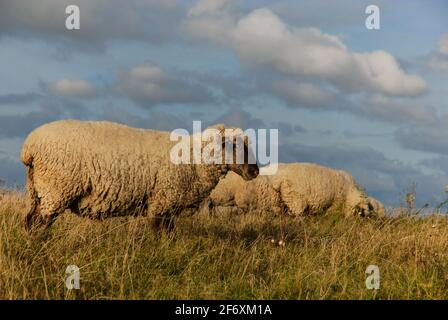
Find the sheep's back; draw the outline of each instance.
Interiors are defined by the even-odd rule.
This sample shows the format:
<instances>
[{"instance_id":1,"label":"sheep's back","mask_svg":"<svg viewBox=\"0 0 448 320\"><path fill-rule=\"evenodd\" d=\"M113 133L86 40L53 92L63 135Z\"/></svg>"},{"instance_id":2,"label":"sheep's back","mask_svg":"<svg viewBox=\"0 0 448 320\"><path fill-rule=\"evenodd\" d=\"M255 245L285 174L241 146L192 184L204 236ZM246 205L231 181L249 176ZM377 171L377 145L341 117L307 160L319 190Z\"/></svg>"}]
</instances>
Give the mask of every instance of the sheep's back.
<instances>
[{"instance_id":1,"label":"sheep's back","mask_svg":"<svg viewBox=\"0 0 448 320\"><path fill-rule=\"evenodd\" d=\"M121 125L104 122L59 121L42 126L31 133L25 141L22 154L23 161L31 159L35 172L37 183L53 183L57 181L71 186L71 190L75 190L82 199L79 200L79 211L89 211L85 214L121 211L124 215L128 209L134 208L138 205L144 206L144 199L161 163L169 161L166 146L170 139L167 134L149 130L135 129Z\"/></svg>"},{"instance_id":2,"label":"sheep's back","mask_svg":"<svg viewBox=\"0 0 448 320\"><path fill-rule=\"evenodd\" d=\"M307 206L307 210L314 212L324 210L337 201L343 201L347 186L346 177L342 175L336 170L309 163L294 163L290 164L280 164L277 173L270 177L272 185L281 184L281 194L282 198L285 203L303 202L303 206Z\"/></svg>"}]
</instances>

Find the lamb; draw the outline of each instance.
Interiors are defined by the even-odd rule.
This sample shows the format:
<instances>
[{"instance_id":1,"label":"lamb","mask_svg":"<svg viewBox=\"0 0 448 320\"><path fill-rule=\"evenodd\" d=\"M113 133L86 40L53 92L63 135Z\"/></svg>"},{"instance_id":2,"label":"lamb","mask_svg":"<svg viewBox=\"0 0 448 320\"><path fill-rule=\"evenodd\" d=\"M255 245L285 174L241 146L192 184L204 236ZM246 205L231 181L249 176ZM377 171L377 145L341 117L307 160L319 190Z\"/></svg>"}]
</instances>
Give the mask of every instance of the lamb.
<instances>
[{"instance_id":1,"label":"lamb","mask_svg":"<svg viewBox=\"0 0 448 320\"><path fill-rule=\"evenodd\" d=\"M364 216L376 214L380 215L384 214L384 208L379 201L372 198L367 198L364 192L356 184L352 176L345 172L309 163L292 163L290 164L279 164L277 172L273 175L262 175L251 181L246 182L230 172L217 186L210 195L210 201L213 207L220 206L236 206L243 212L253 209L271 212L276 214L287 213L294 216L313 215L322 213L332 208L342 208L345 216L359 215Z\"/></svg>"},{"instance_id":2,"label":"lamb","mask_svg":"<svg viewBox=\"0 0 448 320\"><path fill-rule=\"evenodd\" d=\"M175 164L170 161L170 151L176 143L170 140L170 133L152 130L138 129L110 122L102 122L66 120L49 123L38 128L29 135L24 143L21 156L23 162L27 169L27 187L32 209L26 214L25 225L28 230L37 225L48 227L53 223L56 217L68 209L76 214L96 219L128 215L149 215L157 228L172 228L172 217L185 208L195 207L206 198L224 175L230 170L235 172L247 180L255 178L258 174L258 166L247 161L250 150L248 140L244 137L244 164L236 164L234 151L233 163L189 164ZM226 137L224 125L216 125L214 129L219 130L222 145L236 147L236 136ZM204 149L204 141L199 147ZM189 136L191 142L194 136Z\"/></svg>"}]
</instances>

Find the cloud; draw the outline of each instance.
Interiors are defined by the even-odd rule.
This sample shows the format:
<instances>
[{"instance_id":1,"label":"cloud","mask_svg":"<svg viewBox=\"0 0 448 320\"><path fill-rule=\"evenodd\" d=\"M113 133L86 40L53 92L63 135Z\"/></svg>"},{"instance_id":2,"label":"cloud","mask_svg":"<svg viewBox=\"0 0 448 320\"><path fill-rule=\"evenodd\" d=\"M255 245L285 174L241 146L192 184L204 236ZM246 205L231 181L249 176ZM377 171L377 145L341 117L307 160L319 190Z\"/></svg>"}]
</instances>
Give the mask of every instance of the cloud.
<instances>
[{"instance_id":1,"label":"cloud","mask_svg":"<svg viewBox=\"0 0 448 320\"><path fill-rule=\"evenodd\" d=\"M395 134L395 138L403 147L414 150L446 155L448 154L448 129L444 127L444 125L439 123L432 126L418 127L409 126L409 127L398 129Z\"/></svg>"},{"instance_id":2,"label":"cloud","mask_svg":"<svg viewBox=\"0 0 448 320\"><path fill-rule=\"evenodd\" d=\"M157 1L153 0L128 0L124 6L122 0L15 0L13 1L2 1L0 13L0 36L9 36L22 38L41 39L47 41L55 41L63 45L76 46L85 50L95 50L102 46L109 41L121 40L130 41L142 41L160 44L174 36L174 32L177 28L177 22L184 13L182 7L174 0ZM77 5L80 9L81 29L72 32L65 29L66 18L65 9L69 5Z\"/></svg>"},{"instance_id":3,"label":"cloud","mask_svg":"<svg viewBox=\"0 0 448 320\"><path fill-rule=\"evenodd\" d=\"M259 128L266 128L265 122L259 118L255 117L249 112L240 107L231 107L228 111L216 118L211 124L216 123L223 123L229 126L233 126L241 128L244 130L250 128L256 129Z\"/></svg>"},{"instance_id":4,"label":"cloud","mask_svg":"<svg viewBox=\"0 0 448 320\"><path fill-rule=\"evenodd\" d=\"M399 65L396 59L389 53L382 50L362 53L350 51L338 37L324 33L316 28L295 28L286 24L270 10L266 8L257 9L244 16L240 17L228 11L222 0L207 8L203 3L200 9L193 7L189 12L189 16L184 23L185 29L195 37L208 40L221 46L233 49L240 59L245 63L252 66L268 68L281 74L304 78L309 78L323 80L342 91L350 93L363 92L375 92L393 96L414 96L426 92L426 84L423 79L415 75L407 74Z\"/></svg>"},{"instance_id":5,"label":"cloud","mask_svg":"<svg viewBox=\"0 0 448 320\"><path fill-rule=\"evenodd\" d=\"M21 105L36 101L37 100L44 97L41 95L36 93L32 93L31 92L27 93L11 94L0 95L0 104L3 105Z\"/></svg>"},{"instance_id":6,"label":"cloud","mask_svg":"<svg viewBox=\"0 0 448 320\"><path fill-rule=\"evenodd\" d=\"M295 25L297 25L305 27L318 24L322 27L329 29L350 27L354 25L360 25L364 23L364 16L360 13L364 12L366 7L371 4L371 0L346 0L332 1L324 0L302 1L293 1L275 1L268 6L272 11L289 21L293 21ZM387 10L388 2L380 2L376 1L382 10Z\"/></svg>"},{"instance_id":7,"label":"cloud","mask_svg":"<svg viewBox=\"0 0 448 320\"><path fill-rule=\"evenodd\" d=\"M22 163L13 160L8 157L4 156L0 153L0 180L4 181L7 187L20 187L24 186L25 182L25 169Z\"/></svg>"},{"instance_id":8,"label":"cloud","mask_svg":"<svg viewBox=\"0 0 448 320\"><path fill-rule=\"evenodd\" d=\"M143 116L135 115L124 109L109 105L104 108L102 113L98 116L97 115L98 120L105 120L125 124L133 127L155 129L153 130L170 131L179 128L189 129L192 125L193 118L192 120L190 116L185 115L181 117L173 113L161 111L150 110Z\"/></svg>"},{"instance_id":9,"label":"cloud","mask_svg":"<svg viewBox=\"0 0 448 320\"><path fill-rule=\"evenodd\" d=\"M438 42L437 48L430 54L429 59L429 65L433 70L441 72L448 72L448 33L444 33L440 38Z\"/></svg>"},{"instance_id":10,"label":"cloud","mask_svg":"<svg viewBox=\"0 0 448 320\"><path fill-rule=\"evenodd\" d=\"M24 137L34 129L43 124L60 118L61 114L57 113L50 113L43 110L35 111L23 114L4 115L0 117L0 138L9 137L7 138L16 137Z\"/></svg>"},{"instance_id":11,"label":"cloud","mask_svg":"<svg viewBox=\"0 0 448 320\"><path fill-rule=\"evenodd\" d=\"M352 109L352 111L371 119L373 118L379 120L392 123L407 124L430 125L438 121L437 111L434 107L425 105L419 102L408 99L394 99L379 94L370 96L365 99L358 102L358 106Z\"/></svg>"},{"instance_id":12,"label":"cloud","mask_svg":"<svg viewBox=\"0 0 448 320\"><path fill-rule=\"evenodd\" d=\"M92 97L96 95L96 90L94 86L85 80L77 80L63 79L55 82L49 85L48 88L49 93L55 96L66 97Z\"/></svg>"},{"instance_id":13,"label":"cloud","mask_svg":"<svg viewBox=\"0 0 448 320\"><path fill-rule=\"evenodd\" d=\"M437 169L441 170L444 174L448 175L448 156L439 156L439 157L431 159L426 159L421 161L420 164L432 169L436 168Z\"/></svg>"},{"instance_id":14,"label":"cloud","mask_svg":"<svg viewBox=\"0 0 448 320\"><path fill-rule=\"evenodd\" d=\"M129 70L123 70L118 73L118 80L115 86L117 92L126 96L138 104L145 107L149 107L160 104L191 103L201 103L208 102L213 100L211 93L203 86L194 83L194 79L185 78L181 75L172 75L167 73L159 67L151 64L141 64Z\"/></svg>"},{"instance_id":15,"label":"cloud","mask_svg":"<svg viewBox=\"0 0 448 320\"><path fill-rule=\"evenodd\" d=\"M24 106L26 107L19 113L0 114L0 138L12 138L16 137L23 138L34 129L41 125L52 121L69 118L74 118L81 119L89 116L87 113L88 111L84 105L78 101L75 101L71 99L67 100L59 98L50 97L46 97L37 105Z\"/></svg>"},{"instance_id":16,"label":"cloud","mask_svg":"<svg viewBox=\"0 0 448 320\"><path fill-rule=\"evenodd\" d=\"M337 94L325 89L318 85L311 83L298 82L293 80L277 80L270 83L271 92L285 101L289 106L316 107L333 107L336 102L340 99Z\"/></svg>"}]
</instances>

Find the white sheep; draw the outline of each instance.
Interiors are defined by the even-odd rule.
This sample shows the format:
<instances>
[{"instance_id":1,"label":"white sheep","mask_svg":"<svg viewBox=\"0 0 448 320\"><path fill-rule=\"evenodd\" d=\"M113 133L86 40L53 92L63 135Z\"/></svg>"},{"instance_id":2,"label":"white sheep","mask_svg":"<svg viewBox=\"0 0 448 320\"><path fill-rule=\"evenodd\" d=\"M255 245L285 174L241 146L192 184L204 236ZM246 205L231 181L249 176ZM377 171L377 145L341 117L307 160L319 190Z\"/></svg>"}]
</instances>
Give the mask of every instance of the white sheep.
<instances>
[{"instance_id":1,"label":"white sheep","mask_svg":"<svg viewBox=\"0 0 448 320\"><path fill-rule=\"evenodd\" d=\"M210 200L213 207L220 206L235 206L244 211L253 209L277 213L286 213L296 216L320 214L332 208L341 208L345 216L359 215L364 216L375 214L384 215L384 208L380 202L372 198L367 198L364 192L357 186L353 177L344 171L332 169L309 163L291 163L289 164L279 164L277 173L270 175L260 175L255 179L247 182L230 172L216 187L210 195Z\"/></svg>"},{"instance_id":2,"label":"white sheep","mask_svg":"<svg viewBox=\"0 0 448 320\"><path fill-rule=\"evenodd\" d=\"M258 166L254 164L244 164L235 164L235 151L233 164L175 164L170 161L170 151L177 142L170 141L170 133L151 130L137 129L109 122L88 122L67 120L54 122L42 126L33 131L27 138L22 149L22 160L28 170L27 187L32 206L25 220L27 228L31 228L35 222L49 226L57 216L67 209L82 216L99 219L114 216L147 214L158 219L153 219L156 227L172 227L171 217L183 209L197 206L203 199L207 198L220 179L230 170L238 173L245 179L255 178L258 174ZM225 144L229 137L225 137L223 125L214 126L221 134L219 143ZM244 150L247 155L250 151L247 139L244 139ZM235 147L235 135L230 143ZM208 144L202 142L201 148ZM191 142L194 136L189 136Z\"/></svg>"}]
</instances>

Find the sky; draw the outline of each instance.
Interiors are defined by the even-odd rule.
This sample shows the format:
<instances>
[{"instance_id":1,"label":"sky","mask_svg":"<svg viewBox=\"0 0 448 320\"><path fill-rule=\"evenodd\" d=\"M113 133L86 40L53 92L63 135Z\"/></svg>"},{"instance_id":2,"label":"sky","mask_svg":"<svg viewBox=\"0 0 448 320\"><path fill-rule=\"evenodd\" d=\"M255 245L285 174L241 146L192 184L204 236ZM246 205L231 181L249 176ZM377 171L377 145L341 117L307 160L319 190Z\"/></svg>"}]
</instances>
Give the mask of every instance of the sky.
<instances>
[{"instance_id":1,"label":"sky","mask_svg":"<svg viewBox=\"0 0 448 320\"><path fill-rule=\"evenodd\" d=\"M284 162L311 162L348 171L367 192L391 206L402 205L406 193L416 186L418 205L436 205L448 196L443 192L448 182L448 59L448 2L435 0L365 1L361 0L259 1L201 0L197 1L156 0L0 0L0 178L10 186L23 186L26 172L20 161L21 146L27 134L44 123L61 119L105 120L118 122L137 127L165 130L184 128L191 131L194 119L207 124L224 123L230 126L279 130L279 161ZM380 8L380 30L370 30L365 27L366 7L372 4ZM76 4L80 10L80 30L67 30L65 7Z\"/></svg>"}]
</instances>

